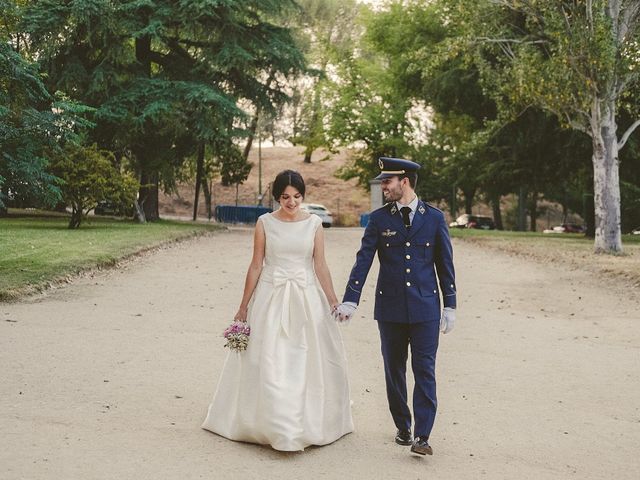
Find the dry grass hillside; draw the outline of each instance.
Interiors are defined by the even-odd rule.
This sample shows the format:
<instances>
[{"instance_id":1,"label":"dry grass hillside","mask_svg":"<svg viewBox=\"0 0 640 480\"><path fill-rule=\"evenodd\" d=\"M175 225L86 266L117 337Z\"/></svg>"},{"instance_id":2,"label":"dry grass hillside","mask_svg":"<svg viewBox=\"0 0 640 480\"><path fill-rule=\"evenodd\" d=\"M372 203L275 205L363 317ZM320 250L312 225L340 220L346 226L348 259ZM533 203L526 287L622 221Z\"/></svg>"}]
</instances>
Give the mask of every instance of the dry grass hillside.
<instances>
[{"instance_id":1,"label":"dry grass hillside","mask_svg":"<svg viewBox=\"0 0 640 480\"><path fill-rule=\"evenodd\" d=\"M277 173L285 169L299 170L305 180L307 188L305 202L323 204L333 213L336 224L351 226L359 224L360 214L370 210L369 194L356 185L356 180L344 181L333 176L336 170L345 164L349 155L349 151L343 151L338 154L330 154L324 151L318 151L313 155L311 164L303 163L303 147L271 147L262 149L262 187L264 192ZM178 194L170 195L160 194L160 214L170 216L193 216L194 184L178 186ZM250 160L254 165L247 181L239 187L239 205L256 205L258 201L258 151L255 147L250 154ZM235 187L223 187L218 180L213 186L213 205L226 204L235 204L236 191ZM206 209L202 192L199 204L199 217L206 217ZM265 197L263 204L270 206L270 198Z\"/></svg>"},{"instance_id":2,"label":"dry grass hillside","mask_svg":"<svg viewBox=\"0 0 640 480\"><path fill-rule=\"evenodd\" d=\"M263 205L272 207L268 187L276 174L285 169L294 169L301 173L307 185L306 202L323 204L333 213L335 225L350 226L359 225L360 214L370 210L369 193L357 186L356 180L345 181L335 177L334 173L348 161L350 153L347 149L337 154L331 154L322 150L315 151L311 164L303 163L303 147L262 147L262 190L267 192ZM191 218L193 210L194 184L179 185L177 194L160 194L160 210L161 216L169 217L173 216ZM254 147L250 154L250 160L254 165L247 181L239 187L239 205L258 205L258 150ZM542 200L539 204L540 212L537 223L538 232L563 222L560 205ZM234 205L236 196L235 187L223 187L218 179L213 185L213 205ZM515 214L517 207L517 199L513 194L503 197L502 204L503 221L506 229L515 229ZM490 207L480 200L473 208L473 214L493 216ZM200 218L207 218L204 196L201 191L198 213ZM452 220L447 204L434 204L444 210L448 221ZM581 217L571 214L567 221L577 223L582 223ZM464 213L459 209L458 214Z\"/></svg>"}]
</instances>

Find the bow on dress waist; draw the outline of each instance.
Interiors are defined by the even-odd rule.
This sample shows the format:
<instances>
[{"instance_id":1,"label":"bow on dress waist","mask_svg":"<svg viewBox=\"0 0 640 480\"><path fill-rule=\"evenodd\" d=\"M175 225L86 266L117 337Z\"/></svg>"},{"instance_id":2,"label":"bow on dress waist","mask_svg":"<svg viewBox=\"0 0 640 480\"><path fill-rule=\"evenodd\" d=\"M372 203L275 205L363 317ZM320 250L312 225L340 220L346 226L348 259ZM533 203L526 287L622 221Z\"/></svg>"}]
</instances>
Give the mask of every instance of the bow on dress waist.
<instances>
[{"instance_id":1,"label":"bow on dress waist","mask_svg":"<svg viewBox=\"0 0 640 480\"><path fill-rule=\"evenodd\" d=\"M275 268L272 275L274 288L285 286L287 282L295 283L299 287L304 288L307 284L307 275L304 269L290 270L286 270L283 268Z\"/></svg>"},{"instance_id":2,"label":"bow on dress waist","mask_svg":"<svg viewBox=\"0 0 640 480\"><path fill-rule=\"evenodd\" d=\"M297 337L307 316L305 307L304 290L311 282L310 275L313 273L301 268L289 270L280 267L276 267L272 269L267 269L266 274L263 278L266 281L273 284L273 292L275 303L281 310L280 315L280 325L285 335L290 338Z\"/></svg>"}]
</instances>

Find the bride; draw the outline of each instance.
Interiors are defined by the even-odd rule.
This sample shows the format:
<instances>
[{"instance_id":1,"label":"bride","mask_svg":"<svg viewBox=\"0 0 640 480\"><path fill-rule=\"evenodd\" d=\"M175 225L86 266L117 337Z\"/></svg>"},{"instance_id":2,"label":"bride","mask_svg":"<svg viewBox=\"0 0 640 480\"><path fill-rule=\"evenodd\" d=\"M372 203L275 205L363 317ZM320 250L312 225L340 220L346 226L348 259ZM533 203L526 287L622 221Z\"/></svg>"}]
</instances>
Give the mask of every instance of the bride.
<instances>
[{"instance_id":1,"label":"bride","mask_svg":"<svg viewBox=\"0 0 640 480\"><path fill-rule=\"evenodd\" d=\"M280 451L299 451L311 445L326 445L353 431L345 353L338 326L332 318L332 312L338 304L324 253L324 236L320 218L299 209L305 194L305 184L300 174L291 170L286 170L277 175L272 187L273 196L281 207L275 212L262 215L256 223L253 256L246 277L243 298L234 319L249 323L251 334L247 350L241 353L229 352L213 399L202 427L232 440L269 445Z\"/></svg>"}]
</instances>

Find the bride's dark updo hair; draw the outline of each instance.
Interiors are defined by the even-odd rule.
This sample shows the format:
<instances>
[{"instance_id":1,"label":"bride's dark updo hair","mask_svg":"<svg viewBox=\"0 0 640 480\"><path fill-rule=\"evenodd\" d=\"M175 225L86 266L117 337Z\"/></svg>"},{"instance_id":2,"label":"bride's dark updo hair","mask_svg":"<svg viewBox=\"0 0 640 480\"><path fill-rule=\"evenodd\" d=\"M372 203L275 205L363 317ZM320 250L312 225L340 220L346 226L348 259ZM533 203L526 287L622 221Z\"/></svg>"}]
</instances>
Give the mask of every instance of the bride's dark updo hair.
<instances>
[{"instance_id":1,"label":"bride's dark updo hair","mask_svg":"<svg viewBox=\"0 0 640 480\"><path fill-rule=\"evenodd\" d=\"M301 174L293 170L284 170L277 175L272 185L272 194L275 200L278 202L286 187L290 185L296 189L304 198L305 194L305 184Z\"/></svg>"}]
</instances>

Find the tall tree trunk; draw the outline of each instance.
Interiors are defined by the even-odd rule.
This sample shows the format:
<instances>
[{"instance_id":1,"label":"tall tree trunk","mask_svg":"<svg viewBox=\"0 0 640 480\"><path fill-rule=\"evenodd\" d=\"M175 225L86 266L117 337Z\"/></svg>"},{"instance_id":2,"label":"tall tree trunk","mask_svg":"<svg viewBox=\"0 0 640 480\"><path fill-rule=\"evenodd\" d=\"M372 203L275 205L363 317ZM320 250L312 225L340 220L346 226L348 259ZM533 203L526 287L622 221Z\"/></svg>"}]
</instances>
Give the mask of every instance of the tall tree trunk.
<instances>
[{"instance_id":1,"label":"tall tree trunk","mask_svg":"<svg viewBox=\"0 0 640 480\"><path fill-rule=\"evenodd\" d=\"M476 189L474 188L470 189L466 189L462 189L463 192L465 208L465 213L468 214L472 214L472 210Z\"/></svg>"},{"instance_id":2,"label":"tall tree trunk","mask_svg":"<svg viewBox=\"0 0 640 480\"><path fill-rule=\"evenodd\" d=\"M140 165L140 176L139 203L143 210L146 221L154 221L159 219L158 197L159 187L159 174L156 168L150 166L154 163L146 156L148 155L145 146L145 140L149 141L143 136L142 145L137 149L136 156ZM150 58L151 50L151 38L147 35L135 39L135 51L136 59L142 70L142 75L148 78L151 78L151 62ZM147 138L151 137L147 134Z\"/></svg>"},{"instance_id":3,"label":"tall tree trunk","mask_svg":"<svg viewBox=\"0 0 640 480\"><path fill-rule=\"evenodd\" d=\"M244 159L247 160L251 149L252 145L257 129L259 117L259 112L256 112L251 122L249 129L249 134L247 138L247 143L244 150L243 155Z\"/></svg>"},{"instance_id":4,"label":"tall tree trunk","mask_svg":"<svg viewBox=\"0 0 640 480\"><path fill-rule=\"evenodd\" d=\"M562 224L567 223L568 219L568 187L565 182L564 187L564 192L562 196L562 200L561 204L562 208Z\"/></svg>"},{"instance_id":5,"label":"tall tree trunk","mask_svg":"<svg viewBox=\"0 0 640 480\"><path fill-rule=\"evenodd\" d=\"M201 180L203 192L205 198L205 202L207 213L207 217L210 221L212 217L212 200L211 191L208 180L204 175Z\"/></svg>"},{"instance_id":6,"label":"tall tree trunk","mask_svg":"<svg viewBox=\"0 0 640 480\"><path fill-rule=\"evenodd\" d=\"M500 204L501 200L501 196L497 194L492 194L490 200L492 208L494 222L498 230L504 230L502 219Z\"/></svg>"},{"instance_id":7,"label":"tall tree trunk","mask_svg":"<svg viewBox=\"0 0 640 480\"><path fill-rule=\"evenodd\" d=\"M457 211L458 207L457 202L457 186L454 185L452 188L450 206L450 213L452 221L456 219L457 217Z\"/></svg>"},{"instance_id":8,"label":"tall tree trunk","mask_svg":"<svg viewBox=\"0 0 640 480\"><path fill-rule=\"evenodd\" d=\"M300 103L300 95L294 92L294 94L292 97L291 104L293 112L293 116L291 120L292 130L292 136L290 140L294 147L297 145L298 141L300 117L298 111Z\"/></svg>"},{"instance_id":9,"label":"tall tree trunk","mask_svg":"<svg viewBox=\"0 0 640 480\"><path fill-rule=\"evenodd\" d=\"M134 217L137 222L142 224L146 223L146 217L143 208L137 198L134 202Z\"/></svg>"},{"instance_id":10,"label":"tall tree trunk","mask_svg":"<svg viewBox=\"0 0 640 480\"><path fill-rule=\"evenodd\" d=\"M593 149L594 193L595 221L595 242L594 249L596 253L622 253L620 206L619 161L618 154L617 126L615 119L615 102L601 102L596 99L593 103L591 111L591 128Z\"/></svg>"},{"instance_id":11,"label":"tall tree trunk","mask_svg":"<svg viewBox=\"0 0 640 480\"><path fill-rule=\"evenodd\" d=\"M317 136L318 132L322 127L320 123L320 107L321 109L319 88L317 85L315 90L314 88L313 109L309 129L309 136L306 140L305 156L303 162L306 163L311 163L312 154L316 147Z\"/></svg>"},{"instance_id":12,"label":"tall tree trunk","mask_svg":"<svg viewBox=\"0 0 640 480\"><path fill-rule=\"evenodd\" d=\"M537 231L537 226L538 208L537 210L538 192L533 191L531 195L529 206L530 220L530 231L534 232Z\"/></svg>"},{"instance_id":13,"label":"tall tree trunk","mask_svg":"<svg viewBox=\"0 0 640 480\"><path fill-rule=\"evenodd\" d=\"M258 107L251 122L249 129L249 135L247 139L247 143L244 150L243 154L245 161L247 160L250 152L255 135L257 131L258 123L260 115L260 108ZM269 75L265 83L269 89L275 77L275 68L271 68Z\"/></svg>"},{"instance_id":14,"label":"tall tree trunk","mask_svg":"<svg viewBox=\"0 0 640 480\"><path fill-rule=\"evenodd\" d=\"M274 148L276 145L276 137L275 124L275 120L273 120L270 124L269 128L269 132L271 137L272 145Z\"/></svg>"},{"instance_id":15,"label":"tall tree trunk","mask_svg":"<svg viewBox=\"0 0 640 480\"><path fill-rule=\"evenodd\" d=\"M79 208L73 205L72 209L72 213L70 221L68 225L69 230L70 229L75 229L79 228L80 225L82 220L82 212L83 212L82 208Z\"/></svg>"},{"instance_id":16,"label":"tall tree trunk","mask_svg":"<svg viewBox=\"0 0 640 480\"><path fill-rule=\"evenodd\" d=\"M204 165L205 147L204 143L200 143L198 148L197 159L196 173L195 194L193 214L193 221L197 220L198 209L200 189L202 181L204 174Z\"/></svg>"},{"instance_id":17,"label":"tall tree trunk","mask_svg":"<svg viewBox=\"0 0 640 480\"><path fill-rule=\"evenodd\" d=\"M519 189L518 200L517 225L517 231L526 231L526 205L528 193L525 187L521 186Z\"/></svg>"},{"instance_id":18,"label":"tall tree trunk","mask_svg":"<svg viewBox=\"0 0 640 480\"><path fill-rule=\"evenodd\" d=\"M305 148L305 154L303 162L306 163L311 163L311 159L314 148L310 145Z\"/></svg>"},{"instance_id":19,"label":"tall tree trunk","mask_svg":"<svg viewBox=\"0 0 640 480\"><path fill-rule=\"evenodd\" d=\"M146 221L155 221L159 219L159 205L158 198L159 186L158 173L153 171L147 171L144 164L140 179L140 186L138 198L140 205L142 208Z\"/></svg>"},{"instance_id":20,"label":"tall tree trunk","mask_svg":"<svg viewBox=\"0 0 640 480\"><path fill-rule=\"evenodd\" d=\"M6 183L1 186L0 191L1 196L7 201L9 197L9 191L8 186ZM8 209L6 205L7 204L0 206L0 217L7 216L8 214Z\"/></svg>"}]
</instances>

